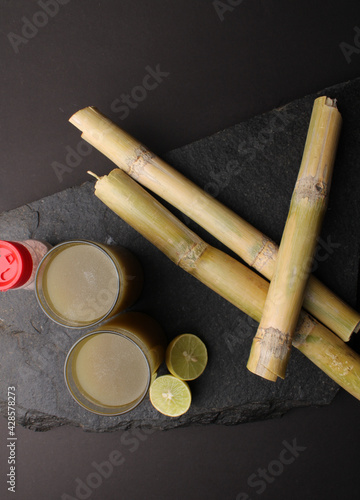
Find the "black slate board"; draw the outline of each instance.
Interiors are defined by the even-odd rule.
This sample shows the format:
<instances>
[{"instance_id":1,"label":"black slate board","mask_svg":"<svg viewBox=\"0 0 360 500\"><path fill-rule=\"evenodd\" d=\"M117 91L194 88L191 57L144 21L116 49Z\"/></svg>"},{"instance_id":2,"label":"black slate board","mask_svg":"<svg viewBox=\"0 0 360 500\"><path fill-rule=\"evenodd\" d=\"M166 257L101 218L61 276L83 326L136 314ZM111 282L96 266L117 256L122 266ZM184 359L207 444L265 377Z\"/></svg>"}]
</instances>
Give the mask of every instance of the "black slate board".
<instances>
[{"instance_id":1,"label":"black slate board","mask_svg":"<svg viewBox=\"0 0 360 500\"><path fill-rule=\"evenodd\" d=\"M338 386L294 348L285 380L273 384L247 372L246 363L257 324L213 292L178 268L142 237L109 210L93 194L93 181L0 215L0 234L2 239L42 239L54 244L71 239L86 239L125 246L134 252L143 264L145 275L145 286L142 296L132 308L150 314L162 324L170 340L179 333L191 332L200 336L209 348L209 364L203 376L191 384L193 403L188 413L173 420L156 412L147 399L136 409L120 417L99 417L80 408L67 392L63 379L63 365L68 349L86 330L66 330L48 320L40 310L33 293L19 290L0 294L0 359L1 413L7 414L6 394L8 386L15 386L17 398L17 421L23 426L37 430L47 430L55 426L72 424L94 432L141 426L164 429L196 423L235 424L278 416L294 407L329 404L338 390ZM319 244L314 271L337 293L352 305L356 306L359 242L357 231L359 184L360 78L293 102L281 109L262 115L172 152L164 156L173 166L207 190L276 241L280 240L301 158L314 98L324 94L337 98L344 123L334 174L328 211ZM222 245L186 217L171 209L186 223L211 244L227 251ZM104 158L95 151L100 163ZM164 365L159 373L166 373Z\"/></svg>"}]
</instances>

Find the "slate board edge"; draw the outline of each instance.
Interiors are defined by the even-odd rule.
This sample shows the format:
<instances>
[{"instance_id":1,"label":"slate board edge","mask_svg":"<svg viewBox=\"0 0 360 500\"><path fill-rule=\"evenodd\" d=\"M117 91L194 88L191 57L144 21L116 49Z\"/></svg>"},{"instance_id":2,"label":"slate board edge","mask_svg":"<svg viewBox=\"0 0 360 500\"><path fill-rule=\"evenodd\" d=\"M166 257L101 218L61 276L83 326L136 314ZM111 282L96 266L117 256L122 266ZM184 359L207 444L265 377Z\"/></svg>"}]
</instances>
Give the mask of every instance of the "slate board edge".
<instances>
[{"instance_id":1,"label":"slate board edge","mask_svg":"<svg viewBox=\"0 0 360 500\"><path fill-rule=\"evenodd\" d=\"M17 412L21 411L23 415L17 418L16 423L29 430L37 432L46 432L59 427L68 426L79 428L86 432L94 432L98 433L122 431L128 431L139 428L157 431L164 431L198 425L224 425L229 426L268 420L278 418L283 416L291 410L296 408L315 407L321 407L332 403L339 389L335 389L332 396L328 401L316 404L307 402L293 401L280 401L279 404L272 404L260 406L256 403L248 403L250 404L218 409L211 409L207 412L197 415L190 419L176 418L168 418L160 423L149 420L130 420L119 422L112 426L110 425L101 429L94 429L70 420L61 418L36 411L29 410L25 411L17 407ZM117 417L108 417L110 424L112 419ZM254 412L255 405L257 411Z\"/></svg>"},{"instance_id":2,"label":"slate board edge","mask_svg":"<svg viewBox=\"0 0 360 500\"><path fill-rule=\"evenodd\" d=\"M194 424L214 424L235 425L244 421L249 422L259 420L258 415L247 415L246 406L242 405L241 407L233 407L223 408L216 413L208 414L200 414L185 422L181 422L180 418L176 423L175 427L187 426ZM27 428L34 430L49 430L52 428L65 425L73 425L81 427L76 423L41 413L41 412L29 410L24 412L19 408L19 412L24 414L18 418L18 423ZM339 389L337 388L327 402L322 402L316 405L306 402L303 403L299 402L289 402L288 407L282 402L282 409L280 412L276 405L269 407L268 412L262 414L261 419L275 418L284 414L290 409L295 407L314 406L321 406L331 403ZM128 420L127 422L118 422L113 428L102 429L97 432L114 431L121 429L127 429L141 426L164 430L168 428L174 428L173 424L165 422L161 422L158 426L153 426L150 421L140 422L134 421L129 424ZM350 83L360 81L360 78L344 82L327 88L312 95L329 94L331 98L332 89L340 89ZM231 418L231 414L235 411L241 409L241 411L238 419ZM301 98L272 111L283 109L290 104L303 99ZM82 184L90 184L91 180ZM83 427L85 431L92 430ZM242 413L247 416L242 418ZM66 190L71 190L74 188L69 188ZM221 131L212 134L215 135ZM303 97L309 97L309 95Z\"/></svg>"}]
</instances>

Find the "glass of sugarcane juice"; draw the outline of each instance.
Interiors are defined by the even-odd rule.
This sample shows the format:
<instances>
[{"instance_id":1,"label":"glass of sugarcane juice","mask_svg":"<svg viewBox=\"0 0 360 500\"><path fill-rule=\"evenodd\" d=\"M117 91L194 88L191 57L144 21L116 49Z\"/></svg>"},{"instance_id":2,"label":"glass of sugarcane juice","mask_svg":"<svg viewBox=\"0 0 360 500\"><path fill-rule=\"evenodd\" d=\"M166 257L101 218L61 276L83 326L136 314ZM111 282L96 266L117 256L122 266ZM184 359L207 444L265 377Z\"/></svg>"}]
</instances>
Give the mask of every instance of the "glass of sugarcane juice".
<instances>
[{"instance_id":1,"label":"glass of sugarcane juice","mask_svg":"<svg viewBox=\"0 0 360 500\"><path fill-rule=\"evenodd\" d=\"M72 396L82 407L97 414L110 416L119 415L135 408L144 398L148 391L152 377L156 376L156 371L163 361L166 347L166 338L161 326L151 317L141 312L125 312L108 321L100 326L94 331L83 336L73 345L68 354L65 362L64 373L66 385Z\"/></svg>"},{"instance_id":2,"label":"glass of sugarcane juice","mask_svg":"<svg viewBox=\"0 0 360 500\"><path fill-rule=\"evenodd\" d=\"M39 265L35 279L37 299L42 309L52 320L61 325L70 328L91 327L131 306L139 296L143 286L143 275L140 263L130 251L120 246L112 246L85 240L75 240L61 243L52 248L44 257Z\"/></svg>"}]
</instances>

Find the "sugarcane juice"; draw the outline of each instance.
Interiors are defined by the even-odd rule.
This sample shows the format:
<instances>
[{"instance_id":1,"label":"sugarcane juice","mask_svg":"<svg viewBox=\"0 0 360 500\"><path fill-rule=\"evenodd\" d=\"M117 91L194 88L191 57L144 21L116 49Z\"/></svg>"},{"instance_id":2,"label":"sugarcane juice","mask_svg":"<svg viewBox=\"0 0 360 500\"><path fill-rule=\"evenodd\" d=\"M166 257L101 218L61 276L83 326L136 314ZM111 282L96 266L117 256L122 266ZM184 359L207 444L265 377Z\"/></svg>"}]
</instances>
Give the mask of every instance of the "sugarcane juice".
<instances>
[{"instance_id":1,"label":"sugarcane juice","mask_svg":"<svg viewBox=\"0 0 360 500\"><path fill-rule=\"evenodd\" d=\"M65 381L72 396L79 404L88 410L101 415L118 415L126 412L134 408L142 401L146 394L152 378L163 361L167 343L165 334L162 328L156 320L144 313L130 311L114 317L81 338L73 345L68 354L65 363Z\"/></svg>"},{"instance_id":2,"label":"sugarcane juice","mask_svg":"<svg viewBox=\"0 0 360 500\"><path fill-rule=\"evenodd\" d=\"M73 361L73 376L81 393L96 405L117 407L127 405L136 401L143 396L147 388L149 377L149 366L143 353L135 343L123 336L113 333L99 333L91 336L82 343Z\"/></svg>"},{"instance_id":3,"label":"sugarcane juice","mask_svg":"<svg viewBox=\"0 0 360 500\"><path fill-rule=\"evenodd\" d=\"M91 323L106 315L115 303L118 295L118 274L115 266L110 257L99 247L85 243L77 243L72 245L62 247L59 252L55 253L45 270L43 280L43 293L46 301L55 314L67 321Z\"/></svg>"}]
</instances>

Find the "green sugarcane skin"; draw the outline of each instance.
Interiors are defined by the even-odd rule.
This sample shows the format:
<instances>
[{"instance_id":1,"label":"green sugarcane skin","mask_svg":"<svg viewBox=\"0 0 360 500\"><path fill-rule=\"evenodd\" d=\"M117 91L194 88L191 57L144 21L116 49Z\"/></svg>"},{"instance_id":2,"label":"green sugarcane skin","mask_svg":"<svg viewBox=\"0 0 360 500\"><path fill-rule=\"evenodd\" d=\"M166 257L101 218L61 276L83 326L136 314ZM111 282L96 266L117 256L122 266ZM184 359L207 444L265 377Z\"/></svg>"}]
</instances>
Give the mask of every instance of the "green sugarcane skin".
<instances>
[{"instance_id":1,"label":"green sugarcane skin","mask_svg":"<svg viewBox=\"0 0 360 500\"><path fill-rule=\"evenodd\" d=\"M300 318L296 332L293 339L293 346L295 347L306 356L326 374L340 386L359 400L360 368L360 356L338 337L320 323L316 321L309 315L302 312Z\"/></svg>"},{"instance_id":2,"label":"green sugarcane skin","mask_svg":"<svg viewBox=\"0 0 360 500\"><path fill-rule=\"evenodd\" d=\"M250 371L274 381L278 375L284 379L287 365L289 360L292 341L302 305L315 249L327 206L329 190L342 121L341 116L336 107L337 102L323 96L315 99L302 159L278 253L274 271L260 324L253 342L247 366Z\"/></svg>"},{"instance_id":3,"label":"green sugarcane skin","mask_svg":"<svg viewBox=\"0 0 360 500\"><path fill-rule=\"evenodd\" d=\"M266 281L254 279L252 271L223 252L208 245L140 186L121 170L115 169L107 176L102 177L95 185L95 195L100 199L112 210L153 244L177 265L203 282L215 291L248 314L254 316L262 307L261 303L266 294ZM258 286L263 292L259 299Z\"/></svg>"},{"instance_id":4,"label":"green sugarcane skin","mask_svg":"<svg viewBox=\"0 0 360 500\"><path fill-rule=\"evenodd\" d=\"M248 364L248 368L255 373L275 381L277 376L284 378L291 351L292 340L302 306L305 291L319 232L326 209L321 195L309 202L309 198L303 198L293 197L285 227L283 240L279 250L277 264L269 289L270 299L266 301L259 327L253 342L251 355Z\"/></svg>"},{"instance_id":5,"label":"green sugarcane skin","mask_svg":"<svg viewBox=\"0 0 360 500\"><path fill-rule=\"evenodd\" d=\"M236 260L219 250L208 245L183 224L124 172L118 169L96 181L95 190L96 196L125 221L157 247L174 262L231 303L259 322L261 318L268 288L268 282ZM360 400L360 357L332 333L305 312L302 312L302 322L293 339L294 345L336 382L355 397Z\"/></svg>"}]
</instances>

